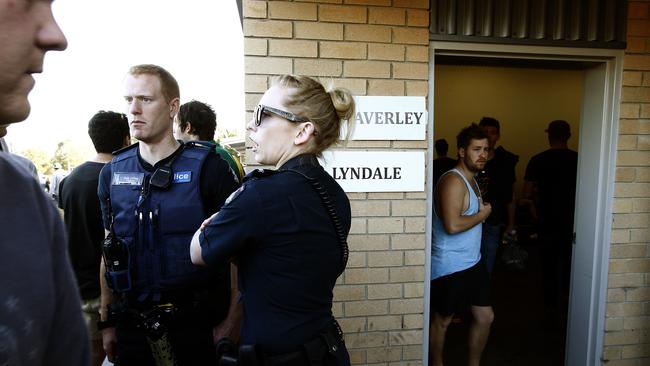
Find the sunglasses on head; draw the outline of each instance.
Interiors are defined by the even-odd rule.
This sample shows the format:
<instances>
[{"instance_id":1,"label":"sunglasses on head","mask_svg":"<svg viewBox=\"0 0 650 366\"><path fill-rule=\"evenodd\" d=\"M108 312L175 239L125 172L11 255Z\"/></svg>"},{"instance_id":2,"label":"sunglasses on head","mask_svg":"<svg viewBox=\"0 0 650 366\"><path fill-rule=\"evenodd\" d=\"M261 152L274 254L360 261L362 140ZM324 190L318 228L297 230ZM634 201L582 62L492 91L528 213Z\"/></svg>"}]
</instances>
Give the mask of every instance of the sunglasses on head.
<instances>
[{"instance_id":1,"label":"sunglasses on head","mask_svg":"<svg viewBox=\"0 0 650 366\"><path fill-rule=\"evenodd\" d=\"M259 127L261 123L264 114L273 114L294 123L305 122L309 121L307 118L296 115L292 113L271 107L259 104L261 105L257 105L254 111L254 120L255 126Z\"/></svg>"}]
</instances>

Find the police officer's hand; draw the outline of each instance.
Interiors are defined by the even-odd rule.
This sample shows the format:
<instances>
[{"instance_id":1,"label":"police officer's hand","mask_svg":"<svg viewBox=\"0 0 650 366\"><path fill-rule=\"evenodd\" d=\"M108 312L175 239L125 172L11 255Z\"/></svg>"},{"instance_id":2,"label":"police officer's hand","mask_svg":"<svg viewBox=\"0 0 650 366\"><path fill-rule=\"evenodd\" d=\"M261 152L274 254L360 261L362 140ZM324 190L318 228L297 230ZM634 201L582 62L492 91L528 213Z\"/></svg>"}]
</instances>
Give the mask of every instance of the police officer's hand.
<instances>
[{"instance_id":1,"label":"police officer's hand","mask_svg":"<svg viewBox=\"0 0 650 366\"><path fill-rule=\"evenodd\" d=\"M204 229L218 213L219 212L217 212L202 222L202 223L199 230L204 230Z\"/></svg>"},{"instance_id":2,"label":"police officer's hand","mask_svg":"<svg viewBox=\"0 0 650 366\"><path fill-rule=\"evenodd\" d=\"M117 347L116 342L117 342L116 338L116 334L115 327L110 327L102 330L103 348L109 361L113 363L115 362L116 350Z\"/></svg>"},{"instance_id":3,"label":"police officer's hand","mask_svg":"<svg viewBox=\"0 0 650 366\"><path fill-rule=\"evenodd\" d=\"M227 317L223 322L213 328L213 340L216 345L220 339L227 337L231 339L236 343L239 341L239 326L229 319Z\"/></svg>"}]
</instances>

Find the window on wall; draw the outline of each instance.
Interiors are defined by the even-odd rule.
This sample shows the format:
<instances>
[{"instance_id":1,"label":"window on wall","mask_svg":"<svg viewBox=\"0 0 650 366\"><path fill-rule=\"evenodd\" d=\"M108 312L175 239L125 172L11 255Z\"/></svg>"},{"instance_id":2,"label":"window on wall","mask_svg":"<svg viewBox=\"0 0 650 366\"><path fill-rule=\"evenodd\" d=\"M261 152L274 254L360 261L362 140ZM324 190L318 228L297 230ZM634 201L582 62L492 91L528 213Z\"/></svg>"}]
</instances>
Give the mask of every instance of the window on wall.
<instances>
[{"instance_id":1,"label":"window on wall","mask_svg":"<svg viewBox=\"0 0 650 366\"><path fill-rule=\"evenodd\" d=\"M10 127L7 137L15 152L38 147L52 153L60 141L83 145L83 150L92 151L92 145L87 135L87 122L98 110L126 111L122 96L122 80L129 67L140 63L152 63L162 66L172 73L179 83L182 103L195 99L211 104L217 112L218 134L244 137L243 50L243 36L236 1L189 0L181 2L168 0L111 1L85 0L81 1L57 1L53 3L54 14L69 42L68 50L62 52L50 52L46 57L43 74L37 76L36 86L30 96L32 111L28 121Z\"/></svg>"}]
</instances>

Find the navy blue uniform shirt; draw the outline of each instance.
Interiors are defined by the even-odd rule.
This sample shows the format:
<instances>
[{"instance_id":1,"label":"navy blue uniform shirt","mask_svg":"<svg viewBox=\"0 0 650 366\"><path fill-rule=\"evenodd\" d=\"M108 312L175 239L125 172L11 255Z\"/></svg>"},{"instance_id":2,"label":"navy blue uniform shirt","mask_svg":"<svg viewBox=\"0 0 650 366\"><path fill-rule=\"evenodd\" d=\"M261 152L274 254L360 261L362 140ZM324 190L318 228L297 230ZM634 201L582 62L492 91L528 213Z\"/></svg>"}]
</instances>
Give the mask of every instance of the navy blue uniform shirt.
<instances>
[{"instance_id":1,"label":"navy blue uniform shirt","mask_svg":"<svg viewBox=\"0 0 650 366\"><path fill-rule=\"evenodd\" d=\"M260 344L265 350L276 353L292 351L304 343L316 337L331 321L332 291L341 266L341 250L332 221L314 188L306 178L296 173L283 170L305 165L315 167L309 175L315 176L327 191L341 221L345 235L349 233L351 218L349 200L339 185L322 169L313 155L301 155L290 160L277 171L260 174L252 173L247 176L243 185L223 207L200 236L203 260L210 266L219 266L231 259L235 259L239 270L239 285L243 303L244 317L242 328L242 344Z\"/></svg>"}]
</instances>

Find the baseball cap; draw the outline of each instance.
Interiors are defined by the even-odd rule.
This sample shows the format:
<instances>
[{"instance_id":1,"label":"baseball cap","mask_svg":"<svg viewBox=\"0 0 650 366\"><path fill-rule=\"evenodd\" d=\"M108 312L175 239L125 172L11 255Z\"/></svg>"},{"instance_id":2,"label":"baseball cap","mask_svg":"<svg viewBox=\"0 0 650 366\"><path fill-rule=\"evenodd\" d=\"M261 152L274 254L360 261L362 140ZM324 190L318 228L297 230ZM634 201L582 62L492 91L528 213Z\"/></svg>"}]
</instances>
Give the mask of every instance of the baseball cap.
<instances>
[{"instance_id":1,"label":"baseball cap","mask_svg":"<svg viewBox=\"0 0 650 366\"><path fill-rule=\"evenodd\" d=\"M547 129L545 131L552 137L560 138L564 138L568 139L571 135L570 129L570 125L566 121L562 120L555 120L550 122Z\"/></svg>"}]
</instances>

